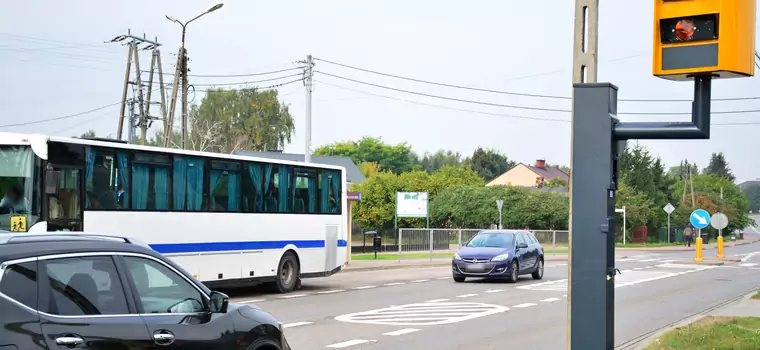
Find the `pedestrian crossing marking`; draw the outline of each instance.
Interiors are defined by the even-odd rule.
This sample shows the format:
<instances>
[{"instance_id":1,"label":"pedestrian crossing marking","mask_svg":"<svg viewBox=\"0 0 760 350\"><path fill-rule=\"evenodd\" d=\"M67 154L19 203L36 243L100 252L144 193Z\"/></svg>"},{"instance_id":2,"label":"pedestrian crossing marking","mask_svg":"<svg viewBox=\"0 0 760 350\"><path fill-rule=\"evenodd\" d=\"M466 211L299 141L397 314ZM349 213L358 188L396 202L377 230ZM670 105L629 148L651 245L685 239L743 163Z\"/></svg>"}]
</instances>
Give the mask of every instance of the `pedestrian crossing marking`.
<instances>
[{"instance_id":1,"label":"pedestrian crossing marking","mask_svg":"<svg viewBox=\"0 0 760 350\"><path fill-rule=\"evenodd\" d=\"M410 326L421 326L449 324L487 316L508 311L509 307L479 303L457 302L424 302L390 307L343 315L335 317L337 321L353 323Z\"/></svg>"}]
</instances>

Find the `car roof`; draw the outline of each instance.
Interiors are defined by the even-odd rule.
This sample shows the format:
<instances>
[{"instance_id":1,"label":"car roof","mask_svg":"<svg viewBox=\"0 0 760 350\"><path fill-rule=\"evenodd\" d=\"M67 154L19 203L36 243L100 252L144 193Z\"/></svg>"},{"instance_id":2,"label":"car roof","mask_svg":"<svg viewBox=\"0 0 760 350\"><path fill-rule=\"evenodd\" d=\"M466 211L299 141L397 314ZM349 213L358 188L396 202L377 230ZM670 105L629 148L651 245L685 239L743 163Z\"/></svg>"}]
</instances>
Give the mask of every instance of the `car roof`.
<instances>
[{"instance_id":1,"label":"car roof","mask_svg":"<svg viewBox=\"0 0 760 350\"><path fill-rule=\"evenodd\" d=\"M477 233L496 233L509 234L526 233L526 231L516 230L508 230L500 229L502 230L495 229L493 230L484 230Z\"/></svg>"},{"instance_id":2,"label":"car roof","mask_svg":"<svg viewBox=\"0 0 760 350\"><path fill-rule=\"evenodd\" d=\"M0 244L0 262L5 261L38 256L75 253L104 252L127 252L144 254L156 257L160 257L160 255L151 249L142 245L136 244L83 237L70 237L66 239L55 239L57 238L46 239L10 241L4 244Z\"/></svg>"}]
</instances>

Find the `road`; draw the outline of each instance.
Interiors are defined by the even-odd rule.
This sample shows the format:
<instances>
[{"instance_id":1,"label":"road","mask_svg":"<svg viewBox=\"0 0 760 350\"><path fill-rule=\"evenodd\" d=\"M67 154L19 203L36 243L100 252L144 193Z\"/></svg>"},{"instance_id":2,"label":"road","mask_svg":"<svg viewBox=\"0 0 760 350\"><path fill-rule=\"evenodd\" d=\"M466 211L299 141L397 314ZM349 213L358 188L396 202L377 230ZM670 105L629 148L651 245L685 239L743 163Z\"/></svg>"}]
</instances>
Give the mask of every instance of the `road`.
<instances>
[{"instance_id":1,"label":"road","mask_svg":"<svg viewBox=\"0 0 760 350\"><path fill-rule=\"evenodd\" d=\"M274 314L284 325L287 338L294 349L480 349L522 348L527 349L564 349L566 336L567 294L567 264L563 262L547 262L544 279L537 282L527 275L515 284L474 280L459 284L452 281L449 267L420 268L339 274L329 278L304 281L304 288L292 294L284 295L241 292L233 296L233 301L251 303ZM741 262L717 266L677 264L684 259L693 258L693 252L625 253L630 257L617 259L617 266L623 273L616 279L616 345L621 349L632 349L653 332L750 292L760 287L760 243L726 248L726 255L745 259ZM705 256L714 256L715 250L705 252Z\"/></svg>"}]
</instances>

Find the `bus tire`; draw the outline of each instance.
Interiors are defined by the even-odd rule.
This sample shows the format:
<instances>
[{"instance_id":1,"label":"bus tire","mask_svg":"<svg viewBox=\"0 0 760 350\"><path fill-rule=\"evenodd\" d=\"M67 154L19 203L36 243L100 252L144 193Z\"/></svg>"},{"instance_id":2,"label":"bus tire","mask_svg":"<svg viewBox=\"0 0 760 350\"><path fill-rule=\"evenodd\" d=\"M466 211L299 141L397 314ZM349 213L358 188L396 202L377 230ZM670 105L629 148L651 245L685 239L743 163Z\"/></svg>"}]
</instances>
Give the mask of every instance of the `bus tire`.
<instances>
[{"instance_id":1,"label":"bus tire","mask_svg":"<svg viewBox=\"0 0 760 350\"><path fill-rule=\"evenodd\" d=\"M292 251L288 251L283 256L279 262L275 284L275 288L278 293L288 293L293 291L298 287L300 278L300 266L296 256Z\"/></svg>"}]
</instances>

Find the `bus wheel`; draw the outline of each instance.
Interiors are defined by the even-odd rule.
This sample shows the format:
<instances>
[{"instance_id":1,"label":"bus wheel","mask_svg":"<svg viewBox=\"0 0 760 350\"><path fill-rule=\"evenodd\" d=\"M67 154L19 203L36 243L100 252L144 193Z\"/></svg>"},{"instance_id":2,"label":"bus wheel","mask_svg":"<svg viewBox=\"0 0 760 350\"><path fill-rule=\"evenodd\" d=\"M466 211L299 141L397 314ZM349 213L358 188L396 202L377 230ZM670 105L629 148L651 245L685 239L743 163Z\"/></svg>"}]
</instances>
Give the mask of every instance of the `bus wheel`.
<instances>
[{"instance_id":1,"label":"bus wheel","mask_svg":"<svg viewBox=\"0 0 760 350\"><path fill-rule=\"evenodd\" d=\"M279 264L275 285L276 291L280 293L288 293L294 291L297 287L300 281L300 268L298 260L293 252L289 251L284 254Z\"/></svg>"}]
</instances>

